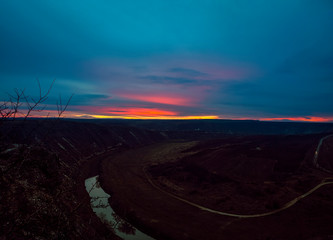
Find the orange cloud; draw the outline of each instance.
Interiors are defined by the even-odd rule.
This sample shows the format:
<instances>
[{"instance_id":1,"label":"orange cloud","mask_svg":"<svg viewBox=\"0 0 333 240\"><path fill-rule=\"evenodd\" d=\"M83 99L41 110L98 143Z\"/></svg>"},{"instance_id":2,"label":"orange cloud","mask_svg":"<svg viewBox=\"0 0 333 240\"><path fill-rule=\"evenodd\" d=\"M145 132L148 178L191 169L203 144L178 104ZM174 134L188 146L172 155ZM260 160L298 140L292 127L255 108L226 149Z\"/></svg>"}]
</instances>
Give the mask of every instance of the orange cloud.
<instances>
[{"instance_id":1,"label":"orange cloud","mask_svg":"<svg viewBox=\"0 0 333 240\"><path fill-rule=\"evenodd\" d=\"M121 94L116 94L120 97L132 100L135 100L145 102L156 103L172 105L183 106L190 106L194 104L191 100L191 99L179 96L168 94L167 96L162 94L149 94L145 95L141 94L123 93L119 93Z\"/></svg>"},{"instance_id":2,"label":"orange cloud","mask_svg":"<svg viewBox=\"0 0 333 240\"><path fill-rule=\"evenodd\" d=\"M128 115L143 116L158 116L162 115L171 116L177 115L178 113L173 111L169 111L152 108L108 108L107 111L108 109L107 113L114 114Z\"/></svg>"},{"instance_id":3,"label":"orange cloud","mask_svg":"<svg viewBox=\"0 0 333 240\"><path fill-rule=\"evenodd\" d=\"M78 118L111 118L134 119L218 119L218 116L211 115L207 115L199 116L195 115L183 116L179 115L179 112L155 108L135 107L101 107L83 106L79 106L81 113L77 113L76 116Z\"/></svg>"},{"instance_id":4,"label":"orange cloud","mask_svg":"<svg viewBox=\"0 0 333 240\"><path fill-rule=\"evenodd\" d=\"M113 116L165 116L175 116L179 114L178 112L160 109L156 108L136 107L102 107L84 106L80 106L79 109L85 113L91 115L98 115L105 116L109 115L110 117Z\"/></svg>"},{"instance_id":5,"label":"orange cloud","mask_svg":"<svg viewBox=\"0 0 333 240\"><path fill-rule=\"evenodd\" d=\"M132 119L150 119L173 120L185 120L210 119L218 119L218 116L120 116L122 115L117 116L99 115L89 115L89 117L96 118L113 118ZM86 115L83 117L87 117Z\"/></svg>"},{"instance_id":6,"label":"orange cloud","mask_svg":"<svg viewBox=\"0 0 333 240\"><path fill-rule=\"evenodd\" d=\"M220 119L243 120L277 121L287 121L310 122L333 122L333 116L323 117L316 116L296 117L276 117L266 118L244 117L229 116L229 117L224 116L208 115L183 115L180 113L175 111L156 108L138 107L112 107L76 106L76 110L73 111L69 110L65 111L61 117L68 118L107 118L136 119L181 119L185 120L196 119ZM49 118L58 117L58 112L55 110L46 110L39 112L33 112L30 117L42 118L51 117ZM17 116L20 117L24 116L24 111L22 114Z\"/></svg>"},{"instance_id":7,"label":"orange cloud","mask_svg":"<svg viewBox=\"0 0 333 240\"><path fill-rule=\"evenodd\" d=\"M320 117L312 116L310 117L289 117L271 118L261 118L258 120L265 121L282 121L286 120L291 121L296 121L313 122L328 122L333 121L333 117Z\"/></svg>"}]
</instances>

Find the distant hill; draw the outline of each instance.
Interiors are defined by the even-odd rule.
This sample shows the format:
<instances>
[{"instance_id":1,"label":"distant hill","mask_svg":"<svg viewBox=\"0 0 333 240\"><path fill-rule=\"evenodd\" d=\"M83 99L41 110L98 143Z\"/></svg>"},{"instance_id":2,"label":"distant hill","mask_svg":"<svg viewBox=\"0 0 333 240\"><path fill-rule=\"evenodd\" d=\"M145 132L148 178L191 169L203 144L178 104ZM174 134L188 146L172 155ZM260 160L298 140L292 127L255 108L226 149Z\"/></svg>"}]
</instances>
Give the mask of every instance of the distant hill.
<instances>
[{"instance_id":1,"label":"distant hill","mask_svg":"<svg viewBox=\"0 0 333 240\"><path fill-rule=\"evenodd\" d=\"M155 131L165 131L190 132L204 132L229 134L252 135L256 134L257 135L292 135L307 134L320 133L333 132L333 123L322 123L300 122L272 122L266 121L244 120L134 120L112 119L104 119L99 120L73 120L80 122L93 122L99 124L111 126L124 126L140 128Z\"/></svg>"}]
</instances>

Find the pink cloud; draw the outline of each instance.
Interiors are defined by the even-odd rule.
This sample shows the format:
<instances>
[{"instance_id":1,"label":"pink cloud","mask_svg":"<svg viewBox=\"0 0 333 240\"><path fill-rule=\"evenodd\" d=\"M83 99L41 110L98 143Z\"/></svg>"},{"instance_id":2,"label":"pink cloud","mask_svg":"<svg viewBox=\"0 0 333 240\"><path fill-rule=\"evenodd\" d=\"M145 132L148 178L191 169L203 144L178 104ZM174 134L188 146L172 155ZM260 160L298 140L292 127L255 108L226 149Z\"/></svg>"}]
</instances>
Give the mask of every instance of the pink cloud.
<instances>
[{"instance_id":1,"label":"pink cloud","mask_svg":"<svg viewBox=\"0 0 333 240\"><path fill-rule=\"evenodd\" d=\"M333 116L331 117L323 117L315 116L311 116L309 117L284 117L266 118L259 118L259 120L266 121L286 121L284 120L292 121L296 121L313 122L329 122L333 121Z\"/></svg>"},{"instance_id":2,"label":"pink cloud","mask_svg":"<svg viewBox=\"0 0 333 240\"><path fill-rule=\"evenodd\" d=\"M117 96L127 99L139 101L151 103L155 103L171 105L184 106L190 106L194 105L192 99L180 96L173 94L163 94L165 93L159 94L150 93L144 94L123 93L118 93Z\"/></svg>"},{"instance_id":3,"label":"pink cloud","mask_svg":"<svg viewBox=\"0 0 333 240\"><path fill-rule=\"evenodd\" d=\"M138 107L104 107L84 106L80 106L79 109L85 113L94 115L99 114L117 116L175 116L179 114L178 112L156 108Z\"/></svg>"}]
</instances>

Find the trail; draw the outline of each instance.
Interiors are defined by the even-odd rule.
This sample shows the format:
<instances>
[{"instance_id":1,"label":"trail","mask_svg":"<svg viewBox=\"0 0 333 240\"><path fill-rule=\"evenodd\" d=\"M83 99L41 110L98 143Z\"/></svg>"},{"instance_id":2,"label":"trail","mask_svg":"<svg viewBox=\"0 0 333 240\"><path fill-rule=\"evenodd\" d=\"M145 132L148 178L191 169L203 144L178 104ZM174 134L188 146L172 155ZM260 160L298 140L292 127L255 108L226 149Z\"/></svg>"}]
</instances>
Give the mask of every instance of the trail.
<instances>
[{"instance_id":1,"label":"trail","mask_svg":"<svg viewBox=\"0 0 333 240\"><path fill-rule=\"evenodd\" d=\"M242 218L251 218L268 216L282 211L287 209L291 207L297 203L297 202L306 197L321 187L326 185L333 184L333 181L329 181L327 182L325 181L326 179L321 183L316 186L305 193L290 201L280 208L275 210L264 213L256 214L251 214L247 215L243 214L238 214L223 212L211 209L198 204L192 202L175 195L164 190L155 184L153 182L146 172L145 168L143 168L144 173L146 177L146 178L153 187L162 192L178 200L205 211L220 215L233 217ZM330 179L332 178L327 178Z\"/></svg>"},{"instance_id":2,"label":"trail","mask_svg":"<svg viewBox=\"0 0 333 240\"><path fill-rule=\"evenodd\" d=\"M314 167L326 172L333 174L333 172L320 166L318 163L318 158L321 146L324 140L330 137L333 137L333 134L326 136L320 139L320 140L316 149L313 159L313 163Z\"/></svg>"}]
</instances>

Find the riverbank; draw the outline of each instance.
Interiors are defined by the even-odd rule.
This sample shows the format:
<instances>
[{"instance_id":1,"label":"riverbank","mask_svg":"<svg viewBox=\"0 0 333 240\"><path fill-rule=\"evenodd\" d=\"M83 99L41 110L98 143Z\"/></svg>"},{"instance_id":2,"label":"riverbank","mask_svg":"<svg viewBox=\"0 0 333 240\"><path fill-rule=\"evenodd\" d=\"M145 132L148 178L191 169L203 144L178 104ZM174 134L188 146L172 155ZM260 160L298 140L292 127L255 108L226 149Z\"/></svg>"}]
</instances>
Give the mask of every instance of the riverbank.
<instances>
[{"instance_id":1,"label":"riverbank","mask_svg":"<svg viewBox=\"0 0 333 240\"><path fill-rule=\"evenodd\" d=\"M160 192L153 188L144 176L143 167L147 164L151 164L152 158L155 162L162 160L159 155L166 154L169 156L169 160L174 157L177 158L183 155L182 151L194 145L192 143L176 143L158 144L151 146L130 150L122 153L116 156L111 160L106 159L102 161L101 183L106 192L111 191L112 197L110 203L112 207L118 214L127 219L135 226L157 239L216 239L216 231L219 231L220 227L226 225L232 219L228 217L211 216L206 212L200 211L189 205L178 201Z\"/></svg>"}]
</instances>

